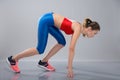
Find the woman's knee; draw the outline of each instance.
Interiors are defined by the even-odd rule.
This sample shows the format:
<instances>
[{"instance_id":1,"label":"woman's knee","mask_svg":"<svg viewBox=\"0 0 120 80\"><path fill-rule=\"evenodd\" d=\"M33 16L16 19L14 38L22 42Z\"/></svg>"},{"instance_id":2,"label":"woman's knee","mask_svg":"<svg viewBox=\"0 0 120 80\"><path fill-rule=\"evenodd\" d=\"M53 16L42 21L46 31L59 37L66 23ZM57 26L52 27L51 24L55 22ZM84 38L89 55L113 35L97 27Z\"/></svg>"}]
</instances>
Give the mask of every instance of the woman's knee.
<instances>
[{"instance_id":1,"label":"woman's knee","mask_svg":"<svg viewBox=\"0 0 120 80\"><path fill-rule=\"evenodd\" d=\"M63 46L64 46L66 45L66 41L64 40L60 40L62 41L57 42Z\"/></svg>"},{"instance_id":2,"label":"woman's knee","mask_svg":"<svg viewBox=\"0 0 120 80\"><path fill-rule=\"evenodd\" d=\"M39 54L43 54L44 53L44 49L37 47L36 48Z\"/></svg>"}]
</instances>

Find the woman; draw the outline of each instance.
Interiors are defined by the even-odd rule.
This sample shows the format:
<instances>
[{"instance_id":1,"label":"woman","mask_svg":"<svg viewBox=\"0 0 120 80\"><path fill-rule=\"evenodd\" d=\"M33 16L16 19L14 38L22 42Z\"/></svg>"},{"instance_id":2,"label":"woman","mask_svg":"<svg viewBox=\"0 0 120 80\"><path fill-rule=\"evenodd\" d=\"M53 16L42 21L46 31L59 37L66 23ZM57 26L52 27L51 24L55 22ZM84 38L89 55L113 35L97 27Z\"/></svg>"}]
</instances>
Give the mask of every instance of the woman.
<instances>
[{"instance_id":1,"label":"woman","mask_svg":"<svg viewBox=\"0 0 120 80\"><path fill-rule=\"evenodd\" d=\"M36 48L30 48L13 56L11 56L7 58L7 62L8 62L11 68L14 72L20 72L20 70L18 66L18 61L22 58L44 53L44 51L46 47L48 37L48 33L49 33L56 39L58 43L50 50L46 57L41 60L38 62L38 66L39 66L45 69L50 71L54 71L55 69L55 68L51 66L48 62L50 58L58 52L61 48L65 46L66 42L64 37L62 33L61 34L60 30L64 31L67 35L72 35L71 38L69 49L68 67L68 77L73 77L73 74L72 65L75 52L75 46L78 39L81 34L84 36L87 36L89 38L94 37L94 35L98 33L99 30L100 32L100 27L98 23L94 21L92 21L89 19L85 19L83 23L80 23L76 21L71 20L60 15L52 12L48 13L47 13L42 16L39 21L38 28L38 44Z\"/></svg>"}]
</instances>

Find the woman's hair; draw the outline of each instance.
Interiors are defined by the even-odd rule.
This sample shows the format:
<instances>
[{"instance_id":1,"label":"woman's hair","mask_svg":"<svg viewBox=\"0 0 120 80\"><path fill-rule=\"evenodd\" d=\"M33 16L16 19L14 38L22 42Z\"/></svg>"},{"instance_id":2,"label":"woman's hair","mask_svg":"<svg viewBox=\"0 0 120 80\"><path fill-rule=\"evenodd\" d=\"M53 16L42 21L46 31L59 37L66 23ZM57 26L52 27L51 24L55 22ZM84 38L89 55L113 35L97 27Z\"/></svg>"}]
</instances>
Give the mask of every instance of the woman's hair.
<instances>
[{"instance_id":1,"label":"woman's hair","mask_svg":"<svg viewBox=\"0 0 120 80\"><path fill-rule=\"evenodd\" d=\"M84 27L86 28L91 27L92 30L99 30L100 32L100 27L98 23L95 21L90 20L92 19L87 18L85 19L84 20L83 27Z\"/></svg>"}]
</instances>

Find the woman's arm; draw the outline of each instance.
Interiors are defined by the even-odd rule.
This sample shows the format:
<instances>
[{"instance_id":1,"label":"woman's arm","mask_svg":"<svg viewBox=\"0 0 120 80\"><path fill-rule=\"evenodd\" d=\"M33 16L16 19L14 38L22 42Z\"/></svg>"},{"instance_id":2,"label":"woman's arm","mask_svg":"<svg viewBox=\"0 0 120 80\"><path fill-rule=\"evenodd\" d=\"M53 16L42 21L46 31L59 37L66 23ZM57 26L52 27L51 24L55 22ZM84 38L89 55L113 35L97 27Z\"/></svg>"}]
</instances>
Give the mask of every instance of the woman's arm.
<instances>
[{"instance_id":1,"label":"woman's arm","mask_svg":"<svg viewBox=\"0 0 120 80\"><path fill-rule=\"evenodd\" d=\"M68 64L68 75L69 77L73 77L72 65L75 52L75 46L78 38L79 38L81 31L80 24L76 24L72 26L74 27L73 28L74 32L71 38L70 46L69 47L69 51Z\"/></svg>"}]
</instances>

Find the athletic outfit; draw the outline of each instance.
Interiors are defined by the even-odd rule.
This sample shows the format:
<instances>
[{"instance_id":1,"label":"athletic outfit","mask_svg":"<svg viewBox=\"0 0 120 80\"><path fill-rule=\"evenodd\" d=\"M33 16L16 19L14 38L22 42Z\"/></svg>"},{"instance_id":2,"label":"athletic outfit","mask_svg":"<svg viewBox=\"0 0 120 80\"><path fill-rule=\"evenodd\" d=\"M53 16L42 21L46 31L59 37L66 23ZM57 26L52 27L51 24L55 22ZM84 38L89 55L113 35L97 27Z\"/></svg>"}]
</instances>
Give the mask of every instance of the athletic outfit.
<instances>
[{"instance_id":1,"label":"athletic outfit","mask_svg":"<svg viewBox=\"0 0 120 80\"><path fill-rule=\"evenodd\" d=\"M72 34L73 34L72 26L72 22L66 18L65 17L61 25L60 29L64 31L65 33L69 35Z\"/></svg>"},{"instance_id":2,"label":"athletic outfit","mask_svg":"<svg viewBox=\"0 0 120 80\"><path fill-rule=\"evenodd\" d=\"M54 25L54 21L52 13L53 15L52 11L51 13L44 14L40 19L38 25L38 42L37 49L40 54L42 54L44 51L46 47L48 37L48 33L49 33L56 39L59 44L65 45L66 43L65 39L63 35L59 29L55 26ZM71 28L72 22L66 18L65 17L61 25L60 29L62 30L67 34L72 34L73 32Z\"/></svg>"},{"instance_id":3,"label":"athletic outfit","mask_svg":"<svg viewBox=\"0 0 120 80\"><path fill-rule=\"evenodd\" d=\"M44 53L44 51L46 47L48 37L48 33L49 33L56 39L58 43L64 46L65 46L66 42L66 41L63 35L60 30L64 31L65 33L69 35L74 33L73 32L73 31L71 27L72 26L72 22L66 18L65 17L60 27L60 29L58 29L55 25L54 27L54 23L53 14L55 13L51 12L49 13L47 13L42 16L39 20L38 27L38 43L36 48L40 54ZM20 72L18 65L18 63L13 60L12 61L12 56L11 56L7 58L7 62L8 62L12 69L13 70L16 72ZM42 62L41 59L38 63L38 67L39 66L46 69L47 70L51 71L55 70L55 68L51 66L48 62Z\"/></svg>"}]
</instances>

